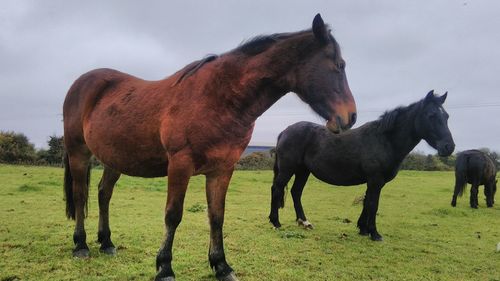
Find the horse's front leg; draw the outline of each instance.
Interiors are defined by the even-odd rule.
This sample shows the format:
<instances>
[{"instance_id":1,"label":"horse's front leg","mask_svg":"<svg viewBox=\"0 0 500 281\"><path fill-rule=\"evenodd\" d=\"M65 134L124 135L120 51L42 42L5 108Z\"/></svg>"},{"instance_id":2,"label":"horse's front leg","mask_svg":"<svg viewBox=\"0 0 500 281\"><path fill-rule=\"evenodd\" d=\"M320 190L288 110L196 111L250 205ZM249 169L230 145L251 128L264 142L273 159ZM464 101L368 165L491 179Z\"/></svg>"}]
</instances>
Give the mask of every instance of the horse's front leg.
<instances>
[{"instance_id":1,"label":"horse's front leg","mask_svg":"<svg viewBox=\"0 0 500 281\"><path fill-rule=\"evenodd\" d=\"M382 236L378 233L376 225L376 217L378 209L379 199L381 190L385 184L385 183L382 177L376 177L378 178L369 179L367 185L367 189L365 198L364 203L364 207L366 214L365 213L366 225L366 230L368 234L370 234L372 240L377 241L383 241Z\"/></svg>"},{"instance_id":2,"label":"horse's front leg","mask_svg":"<svg viewBox=\"0 0 500 281\"><path fill-rule=\"evenodd\" d=\"M226 262L223 244L223 232L222 230L224 221L225 199L228 187L233 171L232 167L231 169L220 171L206 175L206 194L208 206L208 214L210 226L210 234L209 259L210 265L215 272L215 274L218 280L229 281L237 281L237 279L232 268Z\"/></svg>"},{"instance_id":3,"label":"horse's front leg","mask_svg":"<svg viewBox=\"0 0 500 281\"><path fill-rule=\"evenodd\" d=\"M168 171L168 181L167 200L165 212L165 224L166 228L165 239L157 256L156 261L156 267L158 272L154 281L175 281L175 276L171 265L172 257L172 249L175 232L182 219L183 211L183 206L186 190L188 185L189 179L193 172L193 163L190 157L179 153L169 158Z\"/></svg>"},{"instance_id":4,"label":"horse's front leg","mask_svg":"<svg viewBox=\"0 0 500 281\"><path fill-rule=\"evenodd\" d=\"M367 205L366 192L363 199L363 208L360 216L357 223L357 226L359 230L359 234L365 236L369 235L367 223L368 223L367 216Z\"/></svg>"}]
</instances>

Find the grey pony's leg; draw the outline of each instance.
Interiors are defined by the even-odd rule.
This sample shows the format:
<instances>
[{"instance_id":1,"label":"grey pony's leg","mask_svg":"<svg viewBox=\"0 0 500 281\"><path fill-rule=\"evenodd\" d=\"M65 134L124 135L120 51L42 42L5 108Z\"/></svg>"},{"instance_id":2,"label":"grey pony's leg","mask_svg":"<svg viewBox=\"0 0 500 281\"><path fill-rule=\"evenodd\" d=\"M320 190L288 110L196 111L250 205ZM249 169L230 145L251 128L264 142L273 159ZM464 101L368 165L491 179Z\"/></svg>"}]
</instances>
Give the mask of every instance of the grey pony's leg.
<instances>
[{"instance_id":1,"label":"grey pony's leg","mask_svg":"<svg viewBox=\"0 0 500 281\"><path fill-rule=\"evenodd\" d=\"M311 173L305 168L295 173L295 179L291 191L292 196L294 204L294 208L296 213L296 220L299 226L301 226L307 229L313 229L313 225L308 221L305 215L301 201L301 198L303 190L310 174Z\"/></svg>"},{"instance_id":2,"label":"grey pony's leg","mask_svg":"<svg viewBox=\"0 0 500 281\"><path fill-rule=\"evenodd\" d=\"M285 188L291 177L292 177L293 173L286 171L280 171L276 177L272 186L271 203L271 208L269 218L274 227L278 228L281 227L281 223L279 221L279 208L284 206L284 196Z\"/></svg>"},{"instance_id":3,"label":"grey pony's leg","mask_svg":"<svg viewBox=\"0 0 500 281\"><path fill-rule=\"evenodd\" d=\"M478 208L478 187L480 187L476 184L473 184L471 188L470 199L470 204L471 208Z\"/></svg>"}]
</instances>

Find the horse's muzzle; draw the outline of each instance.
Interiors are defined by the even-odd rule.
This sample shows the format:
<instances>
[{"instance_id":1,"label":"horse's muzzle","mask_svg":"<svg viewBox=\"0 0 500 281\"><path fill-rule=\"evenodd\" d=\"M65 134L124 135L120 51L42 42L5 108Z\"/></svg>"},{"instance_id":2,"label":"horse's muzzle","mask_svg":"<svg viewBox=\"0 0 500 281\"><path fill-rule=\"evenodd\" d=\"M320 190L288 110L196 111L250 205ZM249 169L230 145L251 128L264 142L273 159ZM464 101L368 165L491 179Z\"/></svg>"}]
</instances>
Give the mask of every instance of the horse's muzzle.
<instances>
[{"instance_id":1,"label":"horse's muzzle","mask_svg":"<svg viewBox=\"0 0 500 281\"><path fill-rule=\"evenodd\" d=\"M442 157L446 157L452 154L455 148L455 146L454 142L449 142L451 143L445 143L441 145L438 145L438 155Z\"/></svg>"},{"instance_id":2,"label":"horse's muzzle","mask_svg":"<svg viewBox=\"0 0 500 281\"><path fill-rule=\"evenodd\" d=\"M357 117L357 113L355 112L350 112L343 115L346 115L344 116L338 115L334 115L334 117L327 122L326 127L335 134L340 133L349 129L355 124Z\"/></svg>"}]
</instances>

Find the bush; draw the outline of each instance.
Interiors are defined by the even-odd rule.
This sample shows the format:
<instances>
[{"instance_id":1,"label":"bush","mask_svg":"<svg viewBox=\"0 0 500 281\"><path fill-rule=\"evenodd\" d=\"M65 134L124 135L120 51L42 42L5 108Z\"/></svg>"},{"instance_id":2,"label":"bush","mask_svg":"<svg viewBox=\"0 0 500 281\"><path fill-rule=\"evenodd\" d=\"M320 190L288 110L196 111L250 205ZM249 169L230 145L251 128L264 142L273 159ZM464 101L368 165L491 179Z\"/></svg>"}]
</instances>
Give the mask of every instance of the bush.
<instances>
[{"instance_id":1,"label":"bush","mask_svg":"<svg viewBox=\"0 0 500 281\"><path fill-rule=\"evenodd\" d=\"M447 171L454 170L455 161L455 157L454 155L447 157L440 157L436 155L425 155L421 153L417 152L410 152L403 161L400 168L402 170L409 170L432 171Z\"/></svg>"},{"instance_id":2,"label":"bush","mask_svg":"<svg viewBox=\"0 0 500 281\"><path fill-rule=\"evenodd\" d=\"M59 137L54 135L49 137L48 143L49 150L41 149L37 152L38 164L51 165L57 165L61 166L62 164L63 156L64 152L63 137Z\"/></svg>"},{"instance_id":3,"label":"bush","mask_svg":"<svg viewBox=\"0 0 500 281\"><path fill-rule=\"evenodd\" d=\"M10 132L6 132L0 131L0 162L9 163L32 163L37 159L35 150L34 145L30 143L25 135L21 133Z\"/></svg>"},{"instance_id":4,"label":"bush","mask_svg":"<svg viewBox=\"0 0 500 281\"><path fill-rule=\"evenodd\" d=\"M250 154L241 158L236 165L236 169L241 170L271 170L273 167L274 163L274 159L270 157L271 156L267 153L261 152L254 152Z\"/></svg>"}]
</instances>

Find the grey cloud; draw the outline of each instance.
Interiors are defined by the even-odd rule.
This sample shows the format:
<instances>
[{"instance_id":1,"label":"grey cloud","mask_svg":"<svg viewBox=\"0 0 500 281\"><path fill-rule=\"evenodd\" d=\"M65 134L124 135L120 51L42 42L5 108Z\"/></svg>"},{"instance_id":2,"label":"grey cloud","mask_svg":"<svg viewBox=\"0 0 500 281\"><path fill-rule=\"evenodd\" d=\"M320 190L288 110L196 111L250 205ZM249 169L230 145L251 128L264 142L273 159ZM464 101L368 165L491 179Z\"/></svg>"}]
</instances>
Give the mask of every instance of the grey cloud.
<instances>
[{"instance_id":1,"label":"grey cloud","mask_svg":"<svg viewBox=\"0 0 500 281\"><path fill-rule=\"evenodd\" d=\"M223 53L235 47L242 41L256 35L309 29L314 14L320 12L339 42L348 65L348 80L358 105L359 119L357 126L376 118L385 110L413 102L421 98L432 88L439 92L450 91L446 105L450 114L450 125L459 150L483 146L499 150L500 134L491 128L495 123L500 107L458 108L458 105L499 103L497 75L500 71L500 34L497 30L500 20L497 14L500 4L495 1L311 1L146 1L58 1L3 1L0 13L0 95L0 129L25 132L37 146L44 146L49 134L62 134L61 107L67 89L78 76L93 68L110 67L148 79L160 79L169 75L192 61L211 53ZM276 104L257 121L252 143L261 144L273 144L278 133L292 123L301 120L324 122L291 93ZM432 152L425 144L417 148Z\"/></svg>"}]
</instances>

